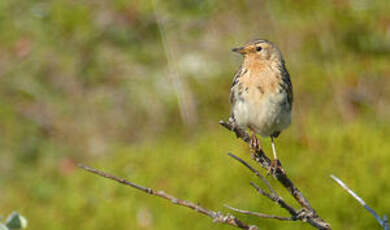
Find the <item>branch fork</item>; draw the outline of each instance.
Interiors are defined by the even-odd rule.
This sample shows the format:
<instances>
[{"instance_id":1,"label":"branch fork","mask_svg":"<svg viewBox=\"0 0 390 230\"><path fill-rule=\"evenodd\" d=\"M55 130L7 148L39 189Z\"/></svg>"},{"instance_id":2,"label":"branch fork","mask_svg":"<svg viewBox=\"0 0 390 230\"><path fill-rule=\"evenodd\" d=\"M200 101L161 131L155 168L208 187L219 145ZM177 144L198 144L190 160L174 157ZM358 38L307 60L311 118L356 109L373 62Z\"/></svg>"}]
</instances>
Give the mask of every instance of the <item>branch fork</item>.
<instances>
[{"instance_id":1,"label":"branch fork","mask_svg":"<svg viewBox=\"0 0 390 230\"><path fill-rule=\"evenodd\" d=\"M267 186L271 193L266 192L254 183L250 183L256 189L258 193L275 202L281 207L288 211L291 216L287 218L290 220L298 220L309 223L314 227L321 230L331 230L330 225L322 219L301 192L288 177L286 171L283 169L281 163L272 174L275 179L283 185L294 199L298 202L302 209L299 211L288 204L280 197L270 185L270 183L266 180L264 176L259 176L261 174L246 162L233 154L229 153L229 155L240 162L259 177ZM236 126L233 119L229 118L230 119L226 122L222 120L218 123L227 129L235 133L237 138L241 139L248 144L252 151L251 158L263 168L267 171L270 171L271 165L271 160L266 155L263 149L253 148L250 143L250 138L248 133ZM268 218L270 217L265 217L265 214L255 213L256 216L264 216L263 218ZM241 210L238 212L243 213L250 214L250 211ZM276 217L273 219L280 219L287 220L286 217Z\"/></svg>"},{"instance_id":2,"label":"branch fork","mask_svg":"<svg viewBox=\"0 0 390 230\"><path fill-rule=\"evenodd\" d=\"M288 217L267 214L239 209L226 205L224 206L233 211L243 214L256 216L260 218L268 218L283 221L301 221L309 223L315 228L321 230L331 230L331 226L319 216L309 202L300 191L288 177L281 164L276 169L272 174L274 178L284 186L290 194L298 203L301 207L300 211L286 202L274 189L265 177L256 169L242 159L229 152L228 155L242 164L258 177L264 183L268 190L266 191L252 181L250 184L259 194L274 202L289 213ZM193 202L180 199L170 194L140 185L134 183L127 180L108 173L85 165L79 164L80 168L89 172L131 187L135 189L146 193L150 195L165 199L176 205L186 207L211 218L214 223L221 223L230 225L240 229L251 230L260 230L256 225L247 224L231 214L223 214L223 212L211 210ZM262 149L257 147L252 148L251 158L263 168L268 171L271 169L271 161L266 155ZM233 119L229 118L228 122L222 121L219 122L222 126L235 133L237 137L250 145L250 138L248 133L235 125Z\"/></svg>"}]
</instances>

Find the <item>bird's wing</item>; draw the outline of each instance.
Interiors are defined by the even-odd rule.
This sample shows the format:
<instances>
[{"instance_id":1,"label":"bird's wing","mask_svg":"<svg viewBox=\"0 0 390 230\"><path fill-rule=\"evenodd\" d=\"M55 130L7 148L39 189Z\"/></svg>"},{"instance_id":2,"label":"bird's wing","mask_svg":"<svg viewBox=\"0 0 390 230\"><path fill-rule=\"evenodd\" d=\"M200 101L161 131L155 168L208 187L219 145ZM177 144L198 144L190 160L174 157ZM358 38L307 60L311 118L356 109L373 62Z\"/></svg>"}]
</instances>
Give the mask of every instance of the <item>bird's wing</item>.
<instances>
[{"instance_id":1,"label":"bird's wing","mask_svg":"<svg viewBox=\"0 0 390 230\"><path fill-rule=\"evenodd\" d=\"M241 65L238 70L236 72L234 76L234 77L231 88L230 97L230 102L232 106L233 107L236 101L235 90L235 88L239 81L239 79L243 74L244 73L243 68Z\"/></svg>"},{"instance_id":2,"label":"bird's wing","mask_svg":"<svg viewBox=\"0 0 390 230\"><path fill-rule=\"evenodd\" d=\"M293 87L290 78L289 74L286 68L283 68L282 75L282 79L285 86L286 87L282 87L286 90L287 94L287 97L288 103L290 106L290 110L292 109L293 99Z\"/></svg>"}]
</instances>

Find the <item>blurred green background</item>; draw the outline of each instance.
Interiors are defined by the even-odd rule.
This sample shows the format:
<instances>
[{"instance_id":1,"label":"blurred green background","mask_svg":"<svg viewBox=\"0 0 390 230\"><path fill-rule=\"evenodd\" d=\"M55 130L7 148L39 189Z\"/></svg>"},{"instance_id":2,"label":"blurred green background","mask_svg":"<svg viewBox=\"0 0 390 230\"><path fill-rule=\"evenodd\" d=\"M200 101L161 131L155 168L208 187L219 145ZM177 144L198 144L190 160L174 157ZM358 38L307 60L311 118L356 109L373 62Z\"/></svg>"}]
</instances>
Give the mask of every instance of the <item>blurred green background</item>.
<instances>
[{"instance_id":1,"label":"blurred green background","mask_svg":"<svg viewBox=\"0 0 390 230\"><path fill-rule=\"evenodd\" d=\"M257 180L250 172L225 154L230 151L249 161L249 148L219 125L218 120L228 117L230 112L228 100L232 78L242 59L230 49L255 38L266 38L276 43L283 52L294 86L295 100L292 125L276 140L279 156L286 170L320 214L336 229L381 229L374 219L354 200L329 178L331 172L342 179L380 213L390 215L390 141L390 5L388 0L336 0L330 1L310 0L257 1L167 0L118 0L110 1L74 0L0 0L0 217L16 209L28 219L30 229L234 229L230 226L214 224L207 217L82 171L76 167L78 162L109 171L137 183L167 191L181 198L192 200L212 209L228 212L222 204L272 214L288 215L285 211L256 194L248 182ZM247 222L256 224L263 229L313 229L308 224L281 222L237 215ZM295 204L279 185L273 182L284 198ZM271 151L269 140L263 140L266 153Z\"/></svg>"}]
</instances>

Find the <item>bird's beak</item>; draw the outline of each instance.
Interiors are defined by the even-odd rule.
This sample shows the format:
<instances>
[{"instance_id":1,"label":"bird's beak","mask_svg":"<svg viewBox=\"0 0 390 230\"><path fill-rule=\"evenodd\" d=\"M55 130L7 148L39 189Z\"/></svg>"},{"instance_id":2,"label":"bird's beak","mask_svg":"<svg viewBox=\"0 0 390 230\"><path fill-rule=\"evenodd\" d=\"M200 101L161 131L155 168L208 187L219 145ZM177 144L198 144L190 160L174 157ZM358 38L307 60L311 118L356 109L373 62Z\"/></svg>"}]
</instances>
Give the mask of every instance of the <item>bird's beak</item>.
<instances>
[{"instance_id":1,"label":"bird's beak","mask_svg":"<svg viewBox=\"0 0 390 230\"><path fill-rule=\"evenodd\" d=\"M237 53L244 54L245 54L245 50L244 47L236 47L238 48L233 48L232 51Z\"/></svg>"}]
</instances>

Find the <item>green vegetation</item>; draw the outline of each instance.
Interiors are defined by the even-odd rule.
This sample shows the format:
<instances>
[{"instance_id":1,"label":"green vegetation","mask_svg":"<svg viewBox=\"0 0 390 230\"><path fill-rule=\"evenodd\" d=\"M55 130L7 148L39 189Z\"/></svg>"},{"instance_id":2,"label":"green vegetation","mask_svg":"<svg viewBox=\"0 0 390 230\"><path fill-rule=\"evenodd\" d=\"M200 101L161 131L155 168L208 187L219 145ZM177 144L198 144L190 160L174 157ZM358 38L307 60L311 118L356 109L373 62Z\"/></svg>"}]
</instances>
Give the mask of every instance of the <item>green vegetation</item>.
<instances>
[{"instance_id":1,"label":"green vegetation","mask_svg":"<svg viewBox=\"0 0 390 230\"><path fill-rule=\"evenodd\" d=\"M0 221L0 229L3 230L12 230L23 229L27 227L27 220L22 216L16 212L14 212L8 216L6 220L2 223Z\"/></svg>"},{"instance_id":2,"label":"green vegetation","mask_svg":"<svg viewBox=\"0 0 390 230\"><path fill-rule=\"evenodd\" d=\"M277 141L279 157L287 171L320 214L336 229L381 229L373 218L328 177L332 173L341 178L379 213L390 215L390 185L388 181L390 156L390 5L387 0L369 1L291 1L201 1L185 0L150 1L34 0L1 0L0 5L0 212L1 217L15 209L24 214L33 229L233 229L229 226L214 224L204 216L76 169L76 163L80 162L109 171L137 183L167 191L181 198L199 202L210 209L228 211L222 207L225 203L244 209L282 215L286 213L255 193L248 183L257 179L225 154L230 151L248 160L248 147L218 125L218 120L229 116L228 96L233 75L241 60L229 50L259 36L274 41L283 52L294 86L295 99L293 122ZM238 215L248 222L257 224L263 229L312 229L308 224L279 222ZM264 140L265 151L270 152L270 140Z\"/></svg>"}]
</instances>

